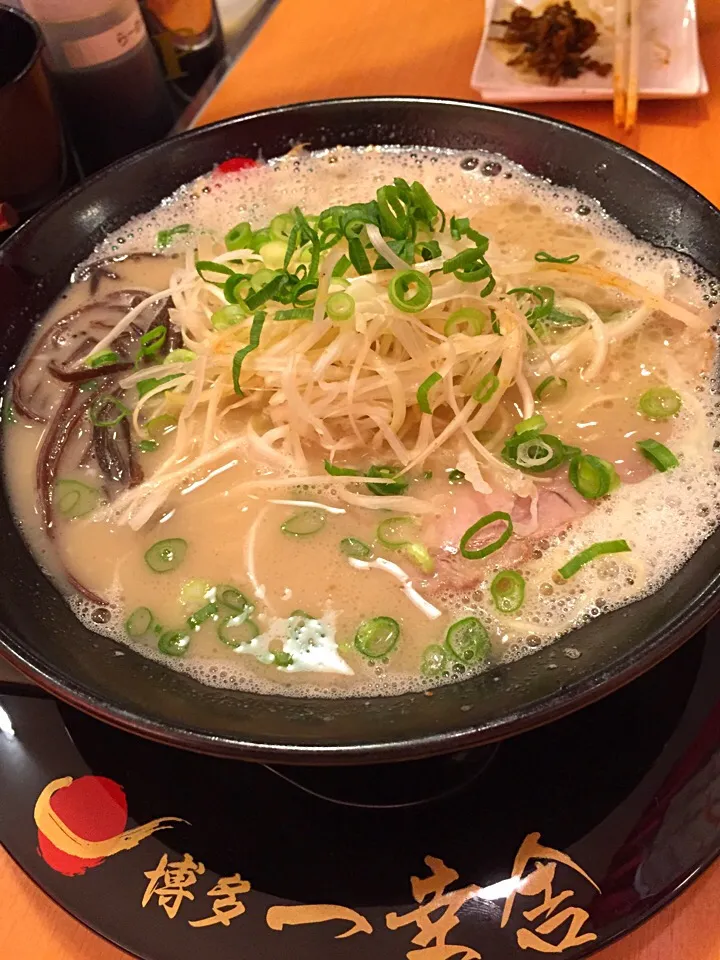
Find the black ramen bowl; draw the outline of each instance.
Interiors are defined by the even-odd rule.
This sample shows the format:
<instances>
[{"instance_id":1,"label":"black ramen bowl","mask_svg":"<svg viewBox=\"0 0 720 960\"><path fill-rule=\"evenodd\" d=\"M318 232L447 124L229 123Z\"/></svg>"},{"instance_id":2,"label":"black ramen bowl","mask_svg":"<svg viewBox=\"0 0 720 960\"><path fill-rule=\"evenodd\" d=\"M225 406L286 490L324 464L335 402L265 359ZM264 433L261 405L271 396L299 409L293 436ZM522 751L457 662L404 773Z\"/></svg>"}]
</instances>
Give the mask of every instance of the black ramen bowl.
<instances>
[{"instance_id":1,"label":"black ramen bowl","mask_svg":"<svg viewBox=\"0 0 720 960\"><path fill-rule=\"evenodd\" d=\"M407 758L452 751L506 737L557 718L595 700L633 679L676 649L720 609L720 532L716 532L658 593L592 621L534 655L432 692L374 699L306 700L209 688L83 628L51 582L44 577L17 530L4 492L0 501L0 531L3 567L0 589L0 648L12 663L46 689L83 710L120 727L180 747L247 759L303 763L354 763ZM73 267L88 257L99 240L133 216L150 209L173 190L230 156L276 157L301 141L312 149L373 144L416 145L497 152L558 185L574 187L596 199L608 213L645 241L692 257L707 273L717 273L720 265L720 211L675 176L619 145L572 126L507 108L430 99L380 98L310 103L264 111L190 132L122 161L89 180L30 221L0 249L1 375L7 378L34 326L67 284Z\"/></svg>"}]
</instances>

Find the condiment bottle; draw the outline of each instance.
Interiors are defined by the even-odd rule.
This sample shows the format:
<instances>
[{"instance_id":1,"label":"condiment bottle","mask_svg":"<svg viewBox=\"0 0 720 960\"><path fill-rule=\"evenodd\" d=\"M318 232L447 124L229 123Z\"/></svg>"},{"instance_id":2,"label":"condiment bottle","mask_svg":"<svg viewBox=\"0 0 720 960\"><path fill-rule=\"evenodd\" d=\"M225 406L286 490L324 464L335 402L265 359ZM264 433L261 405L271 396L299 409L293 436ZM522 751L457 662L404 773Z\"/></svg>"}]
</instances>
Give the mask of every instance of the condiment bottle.
<instances>
[{"instance_id":1,"label":"condiment bottle","mask_svg":"<svg viewBox=\"0 0 720 960\"><path fill-rule=\"evenodd\" d=\"M181 108L187 105L199 91L212 72L225 60L225 46L223 32L216 6L213 0L141 0L141 5L150 35L155 45L175 102Z\"/></svg>"},{"instance_id":2,"label":"condiment bottle","mask_svg":"<svg viewBox=\"0 0 720 960\"><path fill-rule=\"evenodd\" d=\"M22 0L26 9L38 22L46 39L50 67L66 125L83 173L91 173L123 156L148 145L166 135L174 122L168 94L137 0Z\"/></svg>"}]
</instances>

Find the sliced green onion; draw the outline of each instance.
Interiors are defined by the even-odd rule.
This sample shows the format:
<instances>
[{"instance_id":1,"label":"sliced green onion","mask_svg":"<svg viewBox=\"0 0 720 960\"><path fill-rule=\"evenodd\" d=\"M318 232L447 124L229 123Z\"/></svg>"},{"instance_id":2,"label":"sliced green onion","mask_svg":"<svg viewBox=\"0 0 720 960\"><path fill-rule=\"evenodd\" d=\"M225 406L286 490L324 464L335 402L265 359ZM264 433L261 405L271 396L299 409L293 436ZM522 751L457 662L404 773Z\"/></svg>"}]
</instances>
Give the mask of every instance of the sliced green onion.
<instances>
[{"instance_id":1,"label":"sliced green onion","mask_svg":"<svg viewBox=\"0 0 720 960\"><path fill-rule=\"evenodd\" d=\"M177 419L169 414L162 414L151 419L146 426L147 432L155 439L159 438L173 431L177 425Z\"/></svg>"},{"instance_id":2,"label":"sliced green onion","mask_svg":"<svg viewBox=\"0 0 720 960\"><path fill-rule=\"evenodd\" d=\"M104 351L88 358L87 365L92 368L96 368L117 363L121 360L119 356L115 351Z\"/></svg>"},{"instance_id":3,"label":"sliced green onion","mask_svg":"<svg viewBox=\"0 0 720 960\"><path fill-rule=\"evenodd\" d=\"M442 380L442 376L439 372L434 371L420 384L417 390L417 403L423 413L432 414L432 409L430 406L428 394L430 390L434 385Z\"/></svg>"},{"instance_id":4,"label":"sliced green onion","mask_svg":"<svg viewBox=\"0 0 720 960\"><path fill-rule=\"evenodd\" d=\"M355 269L358 275L366 275L372 273L372 268L364 247L362 242L358 237L354 237L348 240L348 254L352 265Z\"/></svg>"},{"instance_id":5,"label":"sliced green onion","mask_svg":"<svg viewBox=\"0 0 720 960\"><path fill-rule=\"evenodd\" d=\"M469 663L486 658L490 650L490 639L487 631L481 622L476 617L467 617L451 625L447 632L445 645L455 659L464 663Z\"/></svg>"},{"instance_id":6,"label":"sliced green onion","mask_svg":"<svg viewBox=\"0 0 720 960\"><path fill-rule=\"evenodd\" d=\"M141 453L149 453L153 452L158 449L159 445L159 441L152 439L144 439L139 441L138 448Z\"/></svg>"},{"instance_id":7,"label":"sliced green onion","mask_svg":"<svg viewBox=\"0 0 720 960\"><path fill-rule=\"evenodd\" d=\"M177 235L186 234L191 231L191 224L181 224L169 229L158 231L156 238L156 245L158 249L164 249L171 244L173 240Z\"/></svg>"},{"instance_id":8,"label":"sliced green onion","mask_svg":"<svg viewBox=\"0 0 720 960\"><path fill-rule=\"evenodd\" d=\"M277 240L287 240L296 224L294 216L288 213L274 216L269 225L269 229L272 236Z\"/></svg>"},{"instance_id":9,"label":"sliced green onion","mask_svg":"<svg viewBox=\"0 0 720 960\"><path fill-rule=\"evenodd\" d=\"M232 610L235 614L243 614L247 617L254 611L254 604L239 590L235 587L230 585L219 585L216 590L216 601Z\"/></svg>"},{"instance_id":10,"label":"sliced green onion","mask_svg":"<svg viewBox=\"0 0 720 960\"><path fill-rule=\"evenodd\" d=\"M408 221L407 213L398 195L397 185L387 185L378 189L376 195L381 231L385 236L389 236L395 239L403 239L407 233Z\"/></svg>"},{"instance_id":11,"label":"sliced green onion","mask_svg":"<svg viewBox=\"0 0 720 960\"><path fill-rule=\"evenodd\" d=\"M540 251L535 254L534 260L541 263L549 263L572 264L578 261L580 258L580 254L573 254L566 257L556 257L545 251Z\"/></svg>"},{"instance_id":12,"label":"sliced green onion","mask_svg":"<svg viewBox=\"0 0 720 960\"><path fill-rule=\"evenodd\" d=\"M444 325L444 335L449 336L462 330L458 329L466 326L468 334L473 336L481 334L484 328L487 318L483 311L473 308L462 308L451 313Z\"/></svg>"},{"instance_id":13,"label":"sliced green onion","mask_svg":"<svg viewBox=\"0 0 720 960\"><path fill-rule=\"evenodd\" d=\"M538 304L527 312L526 317L532 324L536 321L542 320L550 314L554 307L554 290L546 286L538 286L536 287L519 287L508 290L508 295L526 295L531 296L537 300Z\"/></svg>"},{"instance_id":14,"label":"sliced green onion","mask_svg":"<svg viewBox=\"0 0 720 960\"><path fill-rule=\"evenodd\" d=\"M666 386L649 389L641 396L638 405L639 411L647 417L654 420L667 419L677 414L682 406L681 396L671 388Z\"/></svg>"},{"instance_id":15,"label":"sliced green onion","mask_svg":"<svg viewBox=\"0 0 720 960\"><path fill-rule=\"evenodd\" d=\"M679 461L675 455L664 445L653 439L648 439L643 441L638 441L636 445L640 450L644 457L650 461L655 466L658 471L663 472L676 467L679 465Z\"/></svg>"},{"instance_id":16,"label":"sliced green onion","mask_svg":"<svg viewBox=\"0 0 720 960\"><path fill-rule=\"evenodd\" d=\"M294 660L291 654L281 650L273 653L274 665L278 667L285 668L291 666Z\"/></svg>"},{"instance_id":17,"label":"sliced green onion","mask_svg":"<svg viewBox=\"0 0 720 960\"><path fill-rule=\"evenodd\" d=\"M165 326L159 325L150 329L140 337L140 346L139 357L153 356L161 349L165 342L167 335L167 330Z\"/></svg>"},{"instance_id":18,"label":"sliced green onion","mask_svg":"<svg viewBox=\"0 0 720 960\"><path fill-rule=\"evenodd\" d=\"M324 468L327 473L333 476L361 476L361 473L358 469L343 467L333 464L329 460L324 460Z\"/></svg>"},{"instance_id":19,"label":"sliced green onion","mask_svg":"<svg viewBox=\"0 0 720 960\"><path fill-rule=\"evenodd\" d=\"M191 362L197 359L197 355L194 351L184 348L179 348L168 353L163 362L164 364L179 363L186 363Z\"/></svg>"},{"instance_id":20,"label":"sliced green onion","mask_svg":"<svg viewBox=\"0 0 720 960\"><path fill-rule=\"evenodd\" d=\"M181 538L171 538L156 542L145 552L145 560L148 566L155 572L161 573L173 571L179 567L184 560L187 550L187 541Z\"/></svg>"},{"instance_id":21,"label":"sliced green onion","mask_svg":"<svg viewBox=\"0 0 720 960\"><path fill-rule=\"evenodd\" d=\"M499 379L495 373L489 372L483 376L474 390L472 396L473 400L481 404L487 403L495 393L499 386Z\"/></svg>"},{"instance_id":22,"label":"sliced green onion","mask_svg":"<svg viewBox=\"0 0 720 960\"><path fill-rule=\"evenodd\" d=\"M216 262L209 260L198 260L195 264L196 271L202 280L220 286L224 286L226 277L231 276L236 272L233 269L225 264ZM206 273L217 275L215 279L205 276Z\"/></svg>"},{"instance_id":23,"label":"sliced green onion","mask_svg":"<svg viewBox=\"0 0 720 960\"><path fill-rule=\"evenodd\" d=\"M250 294L246 299L245 303L249 311L255 311L266 302L279 296L282 289L286 283L287 278L287 274L277 273L272 279L259 289Z\"/></svg>"},{"instance_id":24,"label":"sliced green onion","mask_svg":"<svg viewBox=\"0 0 720 960\"><path fill-rule=\"evenodd\" d=\"M388 298L395 307L403 312L413 313L422 311L429 305L432 299L433 288L430 280L423 274L414 270L407 270L395 275L388 286ZM414 286L415 292L410 296L410 291Z\"/></svg>"},{"instance_id":25,"label":"sliced green onion","mask_svg":"<svg viewBox=\"0 0 720 960\"><path fill-rule=\"evenodd\" d=\"M394 483L385 483L381 484L369 483L366 484L367 488L374 494L380 496L385 496L400 495L404 494L408 486L408 482L405 478L396 476L400 468L387 465L371 465L367 472L366 476L372 478L393 479Z\"/></svg>"},{"instance_id":26,"label":"sliced green onion","mask_svg":"<svg viewBox=\"0 0 720 960\"><path fill-rule=\"evenodd\" d=\"M136 386L138 393L138 397L141 398L145 395L159 386L167 384L169 389L170 382L183 376L183 374L177 373L175 374L170 374L164 377L160 378L151 377L137 382Z\"/></svg>"},{"instance_id":27,"label":"sliced green onion","mask_svg":"<svg viewBox=\"0 0 720 960\"><path fill-rule=\"evenodd\" d=\"M613 465L603 459L587 454L581 454L573 457L570 463L568 475L570 481L574 488L584 497L588 499L597 499L612 491L619 483L619 479Z\"/></svg>"},{"instance_id":28,"label":"sliced green onion","mask_svg":"<svg viewBox=\"0 0 720 960\"><path fill-rule=\"evenodd\" d=\"M381 521L377 529L377 537L383 545L396 549L411 543L411 539L403 532L402 528L408 524L415 525L415 519L411 516L394 516Z\"/></svg>"},{"instance_id":29,"label":"sliced green onion","mask_svg":"<svg viewBox=\"0 0 720 960\"><path fill-rule=\"evenodd\" d=\"M281 276L281 272L277 270L273 270L263 267L251 276L251 287L254 292L259 292L271 282L275 280Z\"/></svg>"},{"instance_id":30,"label":"sliced green onion","mask_svg":"<svg viewBox=\"0 0 720 960\"><path fill-rule=\"evenodd\" d=\"M161 653L170 656L184 656L190 644L190 636L185 630L175 630L163 633L158 642L158 648Z\"/></svg>"},{"instance_id":31,"label":"sliced green onion","mask_svg":"<svg viewBox=\"0 0 720 960\"><path fill-rule=\"evenodd\" d=\"M598 557L602 555L624 552L629 552L632 550L624 539L596 543L578 554L557 571L563 579L568 579L578 572L582 566Z\"/></svg>"},{"instance_id":32,"label":"sliced green onion","mask_svg":"<svg viewBox=\"0 0 720 960\"><path fill-rule=\"evenodd\" d=\"M279 240L273 240L263 245L258 251L264 262L267 267L274 270L283 268L285 263L287 243Z\"/></svg>"},{"instance_id":33,"label":"sliced green onion","mask_svg":"<svg viewBox=\"0 0 720 960\"><path fill-rule=\"evenodd\" d=\"M217 632L219 639L228 646L234 649L250 642L261 633L256 622L240 614L222 618L218 623Z\"/></svg>"},{"instance_id":34,"label":"sliced green onion","mask_svg":"<svg viewBox=\"0 0 720 960\"><path fill-rule=\"evenodd\" d=\"M82 382L78 384L78 390L81 392L90 392L96 389L98 385L98 381L94 379L88 381ZM8 416L12 416L12 409L11 405L6 405L5 410L9 412ZM16 422L15 420L9 419L4 422Z\"/></svg>"},{"instance_id":35,"label":"sliced green onion","mask_svg":"<svg viewBox=\"0 0 720 960\"><path fill-rule=\"evenodd\" d=\"M212 599L212 587L208 580L194 579L185 583L181 589L180 594L180 601L184 604L190 606L197 606L202 604L207 600Z\"/></svg>"},{"instance_id":36,"label":"sliced green onion","mask_svg":"<svg viewBox=\"0 0 720 960\"><path fill-rule=\"evenodd\" d=\"M581 316L569 314L554 307L543 320L545 324L561 327L573 327L586 325L588 322L587 318Z\"/></svg>"},{"instance_id":37,"label":"sliced green onion","mask_svg":"<svg viewBox=\"0 0 720 960\"><path fill-rule=\"evenodd\" d=\"M332 279L335 280L342 278L351 265L351 261L347 256L343 254L338 261L332 271Z\"/></svg>"},{"instance_id":38,"label":"sliced green onion","mask_svg":"<svg viewBox=\"0 0 720 960\"><path fill-rule=\"evenodd\" d=\"M249 222L240 222L231 229L225 236L225 244L228 251L240 249L252 249L252 245L253 231Z\"/></svg>"},{"instance_id":39,"label":"sliced green onion","mask_svg":"<svg viewBox=\"0 0 720 960\"><path fill-rule=\"evenodd\" d=\"M251 238L251 247L254 251L258 252L261 247L268 243L273 239L269 229L267 228L262 228L253 232Z\"/></svg>"},{"instance_id":40,"label":"sliced green onion","mask_svg":"<svg viewBox=\"0 0 720 960\"><path fill-rule=\"evenodd\" d=\"M555 452L551 446L534 436L531 440L524 441L519 444L515 451L515 461L518 467L526 469L542 467L549 463L555 455Z\"/></svg>"},{"instance_id":41,"label":"sliced green onion","mask_svg":"<svg viewBox=\"0 0 720 960\"><path fill-rule=\"evenodd\" d=\"M74 479L59 479L55 484L54 489L53 500L61 514L68 519L74 519L88 514L96 508L100 495L100 490Z\"/></svg>"},{"instance_id":42,"label":"sliced green onion","mask_svg":"<svg viewBox=\"0 0 720 960\"><path fill-rule=\"evenodd\" d=\"M244 307L243 298L248 295L252 288L251 285L252 275L240 273L235 273L227 279L223 286L223 293L229 304L234 305L239 304ZM246 316L249 311L245 310Z\"/></svg>"},{"instance_id":43,"label":"sliced green onion","mask_svg":"<svg viewBox=\"0 0 720 960\"><path fill-rule=\"evenodd\" d=\"M525 580L520 574L512 570L501 570L493 579L490 589L493 600L498 610L504 613L512 613L519 609L524 602L525 590Z\"/></svg>"},{"instance_id":44,"label":"sliced green onion","mask_svg":"<svg viewBox=\"0 0 720 960\"><path fill-rule=\"evenodd\" d=\"M422 240L415 243L414 250L414 256L419 256L422 261L427 261L436 259L442 256L442 252L439 243L435 240Z\"/></svg>"},{"instance_id":45,"label":"sliced green onion","mask_svg":"<svg viewBox=\"0 0 720 960\"><path fill-rule=\"evenodd\" d=\"M543 397L548 398L552 395L561 393L567 390L568 383L565 378L552 376L548 376L540 383L535 392L535 398L540 401Z\"/></svg>"},{"instance_id":46,"label":"sliced green onion","mask_svg":"<svg viewBox=\"0 0 720 960\"><path fill-rule=\"evenodd\" d=\"M297 307L278 311L273 316L273 320L278 321L301 320L312 320L314 311L312 307Z\"/></svg>"},{"instance_id":47,"label":"sliced green onion","mask_svg":"<svg viewBox=\"0 0 720 960\"><path fill-rule=\"evenodd\" d=\"M214 602L209 602L192 614L187 619L187 625L190 630L198 630L203 623L217 615L219 610L218 605Z\"/></svg>"},{"instance_id":48,"label":"sliced green onion","mask_svg":"<svg viewBox=\"0 0 720 960\"><path fill-rule=\"evenodd\" d=\"M318 280L310 280L308 281L301 281L294 289L292 297L292 302L295 307L306 307L314 305L317 296Z\"/></svg>"},{"instance_id":49,"label":"sliced green onion","mask_svg":"<svg viewBox=\"0 0 720 960\"><path fill-rule=\"evenodd\" d=\"M420 669L423 676L430 678L434 678L444 675L448 669L448 654L446 650L438 644L430 644L424 651L422 656Z\"/></svg>"},{"instance_id":50,"label":"sliced green onion","mask_svg":"<svg viewBox=\"0 0 720 960\"><path fill-rule=\"evenodd\" d=\"M211 316L211 323L216 330L224 330L239 323L248 316L248 312L243 304L236 303L225 306L214 312Z\"/></svg>"},{"instance_id":51,"label":"sliced green onion","mask_svg":"<svg viewBox=\"0 0 720 960\"><path fill-rule=\"evenodd\" d=\"M306 508L293 514L281 524L281 529L285 534L296 537L302 537L316 534L321 531L325 524L326 520L326 514L322 511L316 508Z\"/></svg>"},{"instance_id":52,"label":"sliced green onion","mask_svg":"<svg viewBox=\"0 0 720 960\"><path fill-rule=\"evenodd\" d=\"M116 425L121 422L124 418L130 416L130 410L116 397L109 395L103 395L95 400L90 408L89 415L92 424L97 427L108 427Z\"/></svg>"},{"instance_id":53,"label":"sliced green onion","mask_svg":"<svg viewBox=\"0 0 720 960\"><path fill-rule=\"evenodd\" d=\"M483 559L501 548L510 538L513 532L513 523L509 514L502 511L494 511L478 520L465 531L460 540L459 547L462 556L469 560ZM496 522L505 523L505 529L497 539L489 544L476 550L468 549L468 544L477 533L485 527Z\"/></svg>"},{"instance_id":54,"label":"sliced green onion","mask_svg":"<svg viewBox=\"0 0 720 960\"><path fill-rule=\"evenodd\" d=\"M352 537L348 537L341 540L339 546L341 551L344 555L355 559L364 560L368 560L372 558L373 552L371 547L363 541L357 538Z\"/></svg>"},{"instance_id":55,"label":"sliced green onion","mask_svg":"<svg viewBox=\"0 0 720 960\"><path fill-rule=\"evenodd\" d=\"M130 636L135 637L143 636L150 632L152 626L154 621L154 616L151 610L146 607L138 607L130 613L124 625L126 633Z\"/></svg>"},{"instance_id":56,"label":"sliced green onion","mask_svg":"<svg viewBox=\"0 0 720 960\"><path fill-rule=\"evenodd\" d=\"M465 473L462 471L457 469L453 469L448 472L448 479L449 483L453 484L457 484L463 482L466 478Z\"/></svg>"},{"instance_id":57,"label":"sliced green onion","mask_svg":"<svg viewBox=\"0 0 720 960\"><path fill-rule=\"evenodd\" d=\"M411 562L425 573L429 574L433 572L435 568L435 563L427 547L422 542L413 542L404 545L399 548L399 552Z\"/></svg>"},{"instance_id":58,"label":"sliced green onion","mask_svg":"<svg viewBox=\"0 0 720 960\"><path fill-rule=\"evenodd\" d=\"M515 434L505 441L502 452L502 458L512 466L517 467L532 473L542 473L554 469L562 464L567 458L566 449L561 440L553 435L545 434L534 435L525 434L519 436ZM554 454L547 460L546 455L548 447ZM522 463L518 461L518 452L522 458Z\"/></svg>"},{"instance_id":59,"label":"sliced green onion","mask_svg":"<svg viewBox=\"0 0 720 960\"><path fill-rule=\"evenodd\" d=\"M362 622L358 628L354 640L354 645L359 652L370 659L376 659L388 656L397 645L400 634L400 627L396 620L390 617L380 616Z\"/></svg>"},{"instance_id":60,"label":"sliced green onion","mask_svg":"<svg viewBox=\"0 0 720 960\"><path fill-rule=\"evenodd\" d=\"M336 292L329 296L326 303L326 312L328 317L334 321L344 321L352 318L355 311L355 300L350 294L343 292Z\"/></svg>"},{"instance_id":61,"label":"sliced green onion","mask_svg":"<svg viewBox=\"0 0 720 960\"><path fill-rule=\"evenodd\" d=\"M544 417L540 414L536 414L522 421L515 426L515 434L519 436L534 431L538 433L546 428L547 423Z\"/></svg>"},{"instance_id":62,"label":"sliced green onion","mask_svg":"<svg viewBox=\"0 0 720 960\"><path fill-rule=\"evenodd\" d=\"M259 346L262 331L266 316L265 312L259 311L254 315L249 335L249 341L247 345L236 352L233 358L232 365L232 375L235 393L240 397L244 396L239 380L241 370L245 357Z\"/></svg>"}]
</instances>

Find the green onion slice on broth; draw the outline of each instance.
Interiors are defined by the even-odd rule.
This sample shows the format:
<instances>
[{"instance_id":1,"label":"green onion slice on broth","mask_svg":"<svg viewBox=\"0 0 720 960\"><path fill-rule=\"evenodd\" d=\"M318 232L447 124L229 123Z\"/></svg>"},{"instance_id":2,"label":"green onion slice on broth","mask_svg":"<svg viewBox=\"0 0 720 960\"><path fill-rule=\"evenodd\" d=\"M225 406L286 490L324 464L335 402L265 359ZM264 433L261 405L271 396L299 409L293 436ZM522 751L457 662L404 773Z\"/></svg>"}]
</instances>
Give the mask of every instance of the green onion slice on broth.
<instances>
[{"instance_id":1,"label":"green onion slice on broth","mask_svg":"<svg viewBox=\"0 0 720 960\"><path fill-rule=\"evenodd\" d=\"M631 548L623 538L618 540L600 542L596 543L579 553L559 569L558 573L563 579L567 580L578 572L581 567L602 555L626 552L630 552Z\"/></svg>"},{"instance_id":2,"label":"green onion slice on broth","mask_svg":"<svg viewBox=\"0 0 720 960\"><path fill-rule=\"evenodd\" d=\"M356 649L365 656L371 659L377 659L386 657L396 648L400 635L400 627L396 620L390 617L380 616L362 622L356 632L354 642Z\"/></svg>"},{"instance_id":3,"label":"green onion slice on broth","mask_svg":"<svg viewBox=\"0 0 720 960\"><path fill-rule=\"evenodd\" d=\"M248 617L254 610L254 605L240 590L233 586L229 585L219 585L216 589L216 599L217 603L228 608L237 614L243 614Z\"/></svg>"},{"instance_id":4,"label":"green onion slice on broth","mask_svg":"<svg viewBox=\"0 0 720 960\"><path fill-rule=\"evenodd\" d=\"M501 570L494 578L491 584L491 594L497 609L504 613L511 613L516 611L523 605L525 593L525 580L518 572L511 570Z\"/></svg>"},{"instance_id":5,"label":"green onion slice on broth","mask_svg":"<svg viewBox=\"0 0 720 960\"><path fill-rule=\"evenodd\" d=\"M226 645L234 649L249 643L259 635L260 631L256 622L242 614L232 614L232 615L221 618L217 626L217 636Z\"/></svg>"},{"instance_id":6,"label":"green onion slice on broth","mask_svg":"<svg viewBox=\"0 0 720 960\"><path fill-rule=\"evenodd\" d=\"M156 245L158 249L164 249L171 245L175 237L184 234L188 234L192 228L190 223L184 223L171 228L158 231L156 239Z\"/></svg>"},{"instance_id":7,"label":"green onion slice on broth","mask_svg":"<svg viewBox=\"0 0 720 960\"><path fill-rule=\"evenodd\" d=\"M669 386L650 388L641 396L638 405L639 412L650 419L657 420L669 419L677 414L682 406L682 397Z\"/></svg>"},{"instance_id":8,"label":"green onion slice on broth","mask_svg":"<svg viewBox=\"0 0 720 960\"><path fill-rule=\"evenodd\" d=\"M156 542L145 552L145 560L150 569L158 573L170 572L178 568L184 560L188 546L187 541L181 538L170 538Z\"/></svg>"},{"instance_id":9,"label":"green onion slice on broth","mask_svg":"<svg viewBox=\"0 0 720 960\"><path fill-rule=\"evenodd\" d=\"M619 485L620 481L613 465L607 461L595 456L587 454L581 454L573 457L570 463L568 477L574 488L584 497L588 499L597 499L609 493Z\"/></svg>"},{"instance_id":10,"label":"green onion slice on broth","mask_svg":"<svg viewBox=\"0 0 720 960\"><path fill-rule=\"evenodd\" d=\"M297 537L303 537L313 535L321 531L326 523L326 515L321 509L310 507L296 512L286 519L281 525L282 532L290 536Z\"/></svg>"},{"instance_id":11,"label":"green onion slice on broth","mask_svg":"<svg viewBox=\"0 0 720 960\"><path fill-rule=\"evenodd\" d=\"M535 398L539 401L543 399L547 400L566 391L568 386L568 382L565 378L552 376L548 376L540 383L535 392Z\"/></svg>"},{"instance_id":12,"label":"green onion slice on broth","mask_svg":"<svg viewBox=\"0 0 720 960\"><path fill-rule=\"evenodd\" d=\"M100 491L96 488L74 479L64 478L56 482L54 490L54 500L61 515L69 519L75 519L86 515L94 510L100 500Z\"/></svg>"},{"instance_id":13,"label":"green onion slice on broth","mask_svg":"<svg viewBox=\"0 0 720 960\"><path fill-rule=\"evenodd\" d=\"M372 465L368 470L366 476L370 478L374 478L394 481L390 483L367 483L366 486L373 494L380 496L387 496L400 495L404 494L408 486L408 481L403 478L397 476L399 468L387 465Z\"/></svg>"},{"instance_id":14,"label":"green onion slice on broth","mask_svg":"<svg viewBox=\"0 0 720 960\"><path fill-rule=\"evenodd\" d=\"M190 636L185 630L172 630L164 633L160 636L158 643L158 648L161 653L169 656L180 657L186 654L190 644Z\"/></svg>"},{"instance_id":15,"label":"green onion slice on broth","mask_svg":"<svg viewBox=\"0 0 720 960\"><path fill-rule=\"evenodd\" d=\"M366 561L372 558L373 554L372 548L365 542L355 537L348 537L341 540L339 546L341 551L345 556L361 560Z\"/></svg>"},{"instance_id":16,"label":"green onion slice on broth","mask_svg":"<svg viewBox=\"0 0 720 960\"><path fill-rule=\"evenodd\" d=\"M679 459L665 445L653 439L646 439L648 440L638 441L636 445L646 459L660 472L665 472L679 465Z\"/></svg>"},{"instance_id":17,"label":"green onion slice on broth","mask_svg":"<svg viewBox=\"0 0 720 960\"><path fill-rule=\"evenodd\" d=\"M104 395L97 398L90 407L89 417L93 425L97 427L111 427L117 425L126 417L130 417L130 410L119 398L111 395Z\"/></svg>"},{"instance_id":18,"label":"green onion slice on broth","mask_svg":"<svg viewBox=\"0 0 720 960\"><path fill-rule=\"evenodd\" d=\"M448 670L448 662L449 658L448 651L442 646L438 644L431 644L423 651L420 670L422 675L429 678L436 678L445 675Z\"/></svg>"},{"instance_id":19,"label":"green onion slice on broth","mask_svg":"<svg viewBox=\"0 0 720 960\"><path fill-rule=\"evenodd\" d=\"M462 536L459 545L460 553L467 559L473 560L485 558L500 549L511 538L513 531L513 523L509 514L502 511L495 511L481 518L468 528ZM494 523L501 523L505 525L503 532L492 542L484 546L474 549L469 548L469 544L479 531Z\"/></svg>"},{"instance_id":20,"label":"green onion slice on broth","mask_svg":"<svg viewBox=\"0 0 720 960\"><path fill-rule=\"evenodd\" d=\"M490 639L487 631L481 622L475 617L467 617L451 625L447 632L445 645L455 659L462 663L471 663L486 658L490 651Z\"/></svg>"},{"instance_id":21,"label":"green onion slice on broth","mask_svg":"<svg viewBox=\"0 0 720 960\"><path fill-rule=\"evenodd\" d=\"M146 607L138 607L130 613L125 622L125 629L128 635L132 637L139 637L147 635L150 632L154 622L154 616L151 610Z\"/></svg>"}]
</instances>

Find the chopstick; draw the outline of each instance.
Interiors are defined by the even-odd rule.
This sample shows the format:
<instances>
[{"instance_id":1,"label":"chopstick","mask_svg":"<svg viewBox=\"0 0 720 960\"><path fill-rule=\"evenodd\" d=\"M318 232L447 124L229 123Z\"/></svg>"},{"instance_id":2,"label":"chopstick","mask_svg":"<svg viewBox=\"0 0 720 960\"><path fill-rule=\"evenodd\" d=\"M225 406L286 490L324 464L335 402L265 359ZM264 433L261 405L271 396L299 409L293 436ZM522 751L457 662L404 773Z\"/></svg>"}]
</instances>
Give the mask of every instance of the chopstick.
<instances>
[{"instance_id":1,"label":"chopstick","mask_svg":"<svg viewBox=\"0 0 720 960\"><path fill-rule=\"evenodd\" d=\"M639 14L640 0L616 0L613 84L613 112L615 124L626 132L631 132L637 122L640 46L640 21Z\"/></svg>"}]
</instances>

